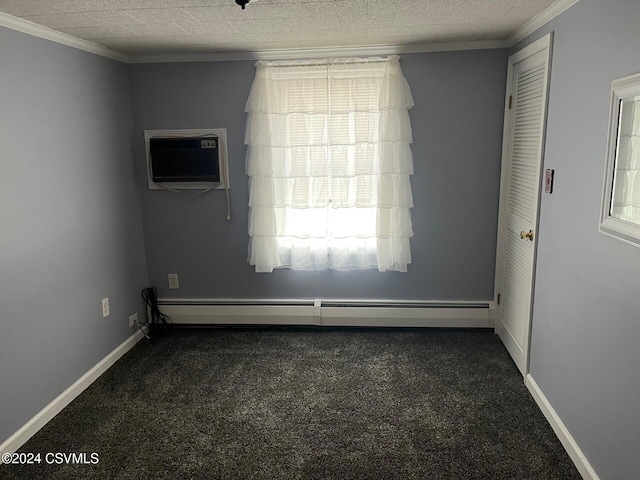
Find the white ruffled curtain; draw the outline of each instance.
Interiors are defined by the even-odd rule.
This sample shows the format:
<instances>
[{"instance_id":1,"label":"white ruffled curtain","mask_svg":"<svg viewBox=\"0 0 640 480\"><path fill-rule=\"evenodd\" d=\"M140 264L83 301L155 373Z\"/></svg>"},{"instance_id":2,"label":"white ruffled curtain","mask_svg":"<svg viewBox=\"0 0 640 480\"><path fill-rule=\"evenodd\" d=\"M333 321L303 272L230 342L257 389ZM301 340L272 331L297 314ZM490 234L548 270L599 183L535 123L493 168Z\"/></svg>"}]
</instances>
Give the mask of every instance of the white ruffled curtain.
<instances>
[{"instance_id":1,"label":"white ruffled curtain","mask_svg":"<svg viewBox=\"0 0 640 480\"><path fill-rule=\"evenodd\" d=\"M615 178L613 200L611 208L611 216L635 223L640 225L640 96L622 102L621 119L619 127L619 140L617 156L617 162L615 168Z\"/></svg>"},{"instance_id":2,"label":"white ruffled curtain","mask_svg":"<svg viewBox=\"0 0 640 480\"><path fill-rule=\"evenodd\" d=\"M302 62L257 62L256 74L246 106L248 115L245 136L248 149L246 169L250 179L249 220L249 262L259 272L270 272L275 268L289 268L301 270L377 268L381 271L389 270L406 271L411 259L409 239L413 234L410 213L413 204L409 177L413 172L413 161L410 146L412 135L408 112L413 105L411 91L400 67L399 56L386 58L317 60Z\"/></svg>"}]
</instances>

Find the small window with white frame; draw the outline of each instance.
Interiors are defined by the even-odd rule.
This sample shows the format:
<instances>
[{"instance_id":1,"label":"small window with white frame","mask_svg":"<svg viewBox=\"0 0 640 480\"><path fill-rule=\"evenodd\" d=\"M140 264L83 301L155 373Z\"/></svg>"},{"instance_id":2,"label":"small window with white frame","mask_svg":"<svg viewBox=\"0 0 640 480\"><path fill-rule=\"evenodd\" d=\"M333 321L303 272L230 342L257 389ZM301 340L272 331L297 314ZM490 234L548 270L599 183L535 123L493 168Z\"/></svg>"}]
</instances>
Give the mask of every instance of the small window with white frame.
<instances>
[{"instance_id":1,"label":"small window with white frame","mask_svg":"<svg viewBox=\"0 0 640 480\"><path fill-rule=\"evenodd\" d=\"M606 173L600 224L600 231L634 245L640 246L640 73L635 75L615 80L612 84L612 97Z\"/></svg>"}]
</instances>

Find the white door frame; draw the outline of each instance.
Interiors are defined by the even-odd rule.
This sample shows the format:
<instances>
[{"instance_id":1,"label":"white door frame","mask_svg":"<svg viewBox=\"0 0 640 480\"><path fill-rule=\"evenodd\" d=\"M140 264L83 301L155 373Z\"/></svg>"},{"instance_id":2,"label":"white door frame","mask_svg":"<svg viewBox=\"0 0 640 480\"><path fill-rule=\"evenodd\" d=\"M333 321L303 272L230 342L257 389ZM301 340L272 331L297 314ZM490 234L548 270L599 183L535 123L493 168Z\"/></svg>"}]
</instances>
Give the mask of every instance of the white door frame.
<instances>
[{"instance_id":1,"label":"white door frame","mask_svg":"<svg viewBox=\"0 0 640 480\"><path fill-rule=\"evenodd\" d=\"M507 80L507 87L505 99L500 195L497 242L494 293L494 300L496 307L496 314L495 333L501 334L502 305L500 296L503 287L506 246L506 225L508 220L507 205L509 190L510 153L512 140L511 135L513 116L515 109L511 109L511 104L514 93L514 66L546 49L548 50L548 55L546 77L546 88L544 92L544 108L541 143L541 160L538 180L540 186L542 183L547 121L547 115L550 80L553 34L550 33L510 56L508 65ZM532 280L531 285L531 298L525 345L524 345L526 360L524 367L518 366L525 378L529 370L529 357L535 283L535 277L539 223L541 189L540 187L537 200L534 227Z\"/></svg>"}]
</instances>

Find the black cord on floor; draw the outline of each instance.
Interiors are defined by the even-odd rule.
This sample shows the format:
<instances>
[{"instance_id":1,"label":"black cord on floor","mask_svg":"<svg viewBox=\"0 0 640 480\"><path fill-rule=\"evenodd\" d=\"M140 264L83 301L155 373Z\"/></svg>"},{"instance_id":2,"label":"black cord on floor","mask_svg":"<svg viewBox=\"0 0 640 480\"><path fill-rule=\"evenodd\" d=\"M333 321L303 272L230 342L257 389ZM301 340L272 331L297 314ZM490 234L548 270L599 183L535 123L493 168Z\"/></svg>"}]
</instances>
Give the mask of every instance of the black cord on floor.
<instances>
[{"instance_id":1,"label":"black cord on floor","mask_svg":"<svg viewBox=\"0 0 640 480\"><path fill-rule=\"evenodd\" d=\"M154 329L157 327L164 328L172 326L173 322L169 316L164 314L159 310L157 298L157 292L155 287L142 289L142 298L146 306L145 311L146 324L149 329Z\"/></svg>"}]
</instances>

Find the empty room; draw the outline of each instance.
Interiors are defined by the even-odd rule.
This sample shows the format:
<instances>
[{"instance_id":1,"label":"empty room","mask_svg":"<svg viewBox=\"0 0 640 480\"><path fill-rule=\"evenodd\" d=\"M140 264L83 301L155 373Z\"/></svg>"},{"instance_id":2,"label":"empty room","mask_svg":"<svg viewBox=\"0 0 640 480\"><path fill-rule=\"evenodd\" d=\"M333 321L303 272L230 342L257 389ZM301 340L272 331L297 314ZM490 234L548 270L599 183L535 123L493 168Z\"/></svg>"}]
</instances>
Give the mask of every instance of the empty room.
<instances>
[{"instance_id":1,"label":"empty room","mask_svg":"<svg viewBox=\"0 0 640 480\"><path fill-rule=\"evenodd\" d=\"M627 480L638 478L640 444L640 151L640 1L625 0L0 0L0 479L96 479L550 479Z\"/></svg>"}]
</instances>

